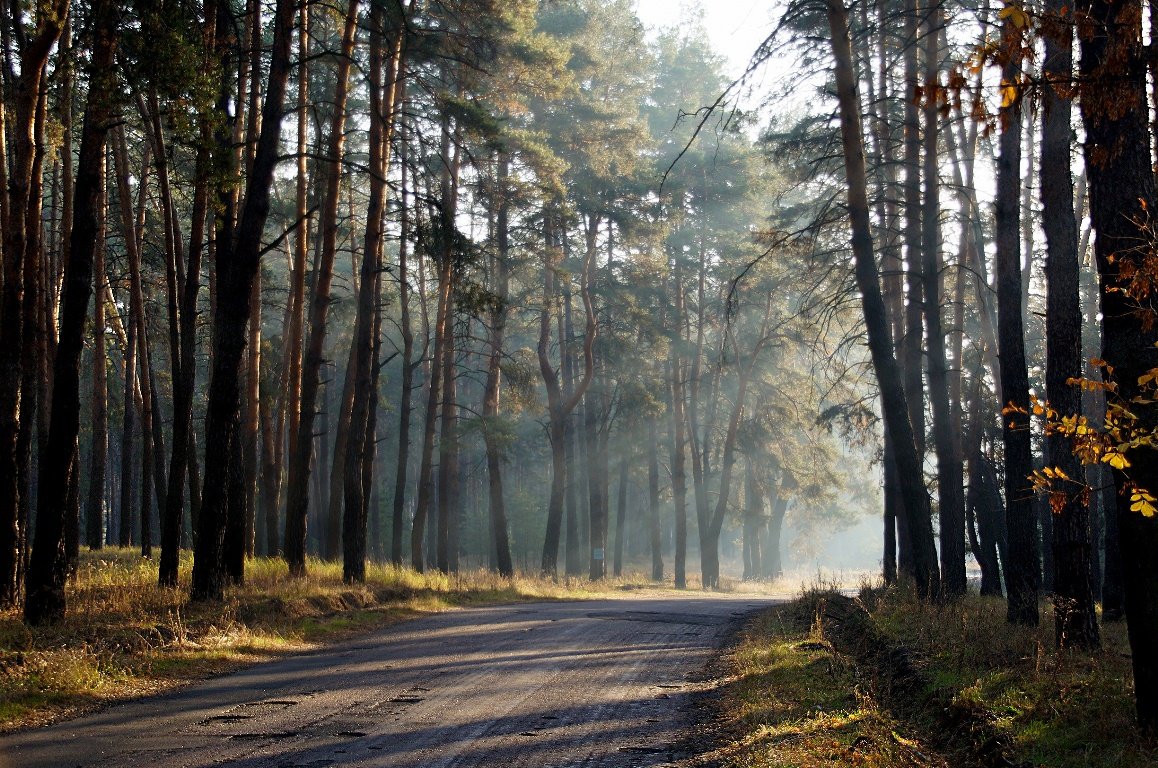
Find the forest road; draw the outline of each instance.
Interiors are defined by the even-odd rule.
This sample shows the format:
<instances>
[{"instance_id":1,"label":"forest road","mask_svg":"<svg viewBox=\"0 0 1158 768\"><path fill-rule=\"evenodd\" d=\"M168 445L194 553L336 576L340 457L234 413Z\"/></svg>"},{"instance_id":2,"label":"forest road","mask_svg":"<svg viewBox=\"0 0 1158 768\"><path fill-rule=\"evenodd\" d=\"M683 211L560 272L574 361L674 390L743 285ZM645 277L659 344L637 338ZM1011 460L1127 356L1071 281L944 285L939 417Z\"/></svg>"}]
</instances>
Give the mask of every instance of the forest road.
<instances>
[{"instance_id":1,"label":"forest road","mask_svg":"<svg viewBox=\"0 0 1158 768\"><path fill-rule=\"evenodd\" d=\"M101 713L0 739L0 768L148 767L189 768L226 765L238 768L337 768L346 766L428 768L479 766L551 768L661 766L686 756L685 739L697 721L694 691L705 686L708 662L747 615L776 601L772 597L702 593L471 608L408 621L343 644L257 666L166 694L111 707Z\"/></svg>"}]
</instances>

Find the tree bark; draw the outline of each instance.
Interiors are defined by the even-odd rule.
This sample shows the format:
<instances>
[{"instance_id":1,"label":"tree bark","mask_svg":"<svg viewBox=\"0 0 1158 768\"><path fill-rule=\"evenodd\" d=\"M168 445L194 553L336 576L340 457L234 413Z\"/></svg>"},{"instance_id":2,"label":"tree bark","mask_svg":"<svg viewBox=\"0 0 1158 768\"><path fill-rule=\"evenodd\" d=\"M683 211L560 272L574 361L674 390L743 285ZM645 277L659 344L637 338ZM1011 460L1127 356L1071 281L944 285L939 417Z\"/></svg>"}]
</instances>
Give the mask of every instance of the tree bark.
<instances>
[{"instance_id":1,"label":"tree bark","mask_svg":"<svg viewBox=\"0 0 1158 768\"><path fill-rule=\"evenodd\" d=\"M597 329L590 288L592 278L594 255L593 249L588 249L584 261L581 291L586 319L585 334L583 347L584 367L583 376L569 395L564 395L560 386L559 377L549 357L551 306L557 300L556 277L561 254L552 219L554 213L553 206L547 212L545 219L546 252L544 257L542 306L540 312L540 331L537 350L540 373L547 388L549 416L549 432L552 454L552 476L541 570L544 576L556 577L560 541L566 474L564 441L565 437L564 424L590 386L594 371L594 347Z\"/></svg>"},{"instance_id":2,"label":"tree bark","mask_svg":"<svg viewBox=\"0 0 1158 768\"><path fill-rule=\"evenodd\" d=\"M1028 478L1033 469L1029 417L1028 376L1024 346L1019 229L1020 204L1019 197L1021 145L1021 106L1019 93L1000 111L1001 129L997 166L996 221L998 314L998 336L1002 397L1006 410L1003 414L1003 439L1005 451L1005 475L1004 484L1008 541L1005 574L1008 598L1006 619L1011 623L1036 626L1039 620L1038 607L1039 571L1032 491ZM1003 69L1003 81L1014 87L1022 71L1014 53L1018 32L1012 21L1006 18L1003 28L1009 59Z\"/></svg>"},{"instance_id":3,"label":"tree bark","mask_svg":"<svg viewBox=\"0 0 1158 768\"><path fill-rule=\"evenodd\" d=\"M97 209L96 242L92 250L95 299L93 304L92 353L91 423L89 483L85 522L89 549L99 549L103 540L104 522L107 514L106 481L108 454L108 401L107 360L105 297L107 286L105 222L104 210L105 206L106 168L103 146L100 167L100 187L96 203Z\"/></svg>"},{"instance_id":4,"label":"tree bark","mask_svg":"<svg viewBox=\"0 0 1158 768\"><path fill-rule=\"evenodd\" d=\"M651 577L653 581L664 581L664 568L662 548L662 535L660 519L660 499L658 449L658 436L655 416L648 416L648 513L649 535L652 565L652 573Z\"/></svg>"},{"instance_id":5,"label":"tree bark","mask_svg":"<svg viewBox=\"0 0 1158 768\"><path fill-rule=\"evenodd\" d=\"M277 0L273 20L273 42L261 131L254 154L253 169L246 182L244 206L235 232L219 232L217 240L217 300L214 312L213 357L206 420L206 456L200 514L198 520L191 595L195 599L219 599L223 594L225 581L222 547L225 530L225 485L227 480L229 447L238 424L240 403L239 378L241 360L244 349L253 281L260 263L262 233L269 210L274 168L277 164L280 126L289 67L290 45L293 30L294 4L288 0Z\"/></svg>"},{"instance_id":6,"label":"tree bark","mask_svg":"<svg viewBox=\"0 0 1158 768\"><path fill-rule=\"evenodd\" d=\"M1103 358L1113 365L1119 396L1127 404L1142 393L1137 378L1158 365L1158 328L1140 321L1123 270L1138 266L1151 250L1137 245L1152 242L1147 213L1155 204L1155 180L1149 150L1145 55L1142 45L1141 10L1138 0L1117 3L1092 0L1079 13L1083 29L1079 70L1082 87L1080 103L1086 135L1085 156L1090 196L1090 213L1096 235L1094 247L1100 279L1103 344ZM1158 660L1153 640L1158 634L1158 564L1152 554L1158 550L1158 518L1148 518L1130 509L1129 476L1116 469L1117 513L1126 614L1132 654L1137 715L1140 727L1148 733L1158 732ZM1158 477L1158 457L1151 448L1128 449L1129 473L1153 492L1153 478ZM1143 428L1158 429L1158 417L1153 406L1137 407Z\"/></svg>"},{"instance_id":7,"label":"tree bark","mask_svg":"<svg viewBox=\"0 0 1158 768\"><path fill-rule=\"evenodd\" d=\"M502 447L496 432L500 399L501 369L505 331L510 308L509 229L510 197L509 177L510 161L507 153L501 153L498 159L498 192L499 196L495 236L497 249L493 262L495 289L495 302L490 313L489 345L490 349L483 403L484 438L486 449L491 537L494 543L497 570L503 577L512 577L514 572L510 546L502 477Z\"/></svg>"},{"instance_id":8,"label":"tree bark","mask_svg":"<svg viewBox=\"0 0 1158 768\"><path fill-rule=\"evenodd\" d=\"M26 577L24 621L33 626L62 620L66 605L64 587L68 566L63 549L70 475L78 471L76 446L79 429L79 372L86 316L93 283L94 255L97 244L106 136L111 124L113 92L117 85L114 70L118 20L117 5L109 0L97 0L92 9L95 27L92 58L89 65L91 74L77 167L72 231L70 235L70 257L65 269L64 292L58 344L53 369L53 386L50 431L40 476L35 541Z\"/></svg>"},{"instance_id":9,"label":"tree bark","mask_svg":"<svg viewBox=\"0 0 1158 768\"><path fill-rule=\"evenodd\" d=\"M1078 416L1082 410L1080 389L1068 382L1082 375L1081 329L1083 317L1080 306L1078 248L1078 225L1074 210L1074 194L1070 160L1071 142L1071 99L1065 95L1073 79L1072 45L1073 31L1060 0L1047 0L1044 35L1045 42L1042 139L1040 164L1041 179L1042 224L1046 238L1046 275L1047 285L1046 338L1047 356L1046 389L1047 402L1060 414ZM1076 486L1068 483L1049 499L1053 520L1055 639L1058 647L1095 648L1101 645L1090 581L1091 548L1088 505ZM1081 480L1083 470L1066 435L1047 434L1049 462L1075 481Z\"/></svg>"},{"instance_id":10,"label":"tree bark","mask_svg":"<svg viewBox=\"0 0 1158 768\"><path fill-rule=\"evenodd\" d=\"M338 227L337 216L341 185L340 165L344 151L347 95L359 4L359 0L349 0L346 11L341 48L336 74L333 116L329 130L327 156L322 164L324 199L322 203L320 223L321 239L315 261L315 278L310 303L309 340L304 352L301 373L301 392L297 422L297 440L290 451L284 553L292 575L299 578L305 575L306 535L314 422L327 327ZM266 127L263 119L263 135Z\"/></svg>"},{"instance_id":11,"label":"tree bark","mask_svg":"<svg viewBox=\"0 0 1158 768\"><path fill-rule=\"evenodd\" d=\"M923 599L936 597L939 587L939 577L928 498L922 480L921 466L900 367L892 353L887 320L873 248L869 218L863 138L856 95L846 11L841 0L827 0L827 11L833 49L843 148L848 186L848 205L851 222L855 277L861 296L871 357L880 389L885 426L892 437L901 484L903 503L912 543L912 572L918 593Z\"/></svg>"},{"instance_id":12,"label":"tree bark","mask_svg":"<svg viewBox=\"0 0 1158 768\"><path fill-rule=\"evenodd\" d=\"M615 543L613 565L613 575L617 577L621 576L623 567L624 544L626 523L627 498L629 471L628 455L626 450L620 457L615 536Z\"/></svg>"},{"instance_id":13,"label":"tree bark","mask_svg":"<svg viewBox=\"0 0 1158 768\"><path fill-rule=\"evenodd\" d=\"M290 458L302 440L299 427L302 377L301 372L304 328L306 275L310 235L310 215L307 207L310 176L308 134L309 102L310 2L306 1L301 4L298 26L298 89L297 93L295 219L297 226L294 239L288 309L289 322L286 331L286 434ZM289 546L290 530L304 525L305 519L291 522L287 512L284 522L283 555ZM294 545L304 551L306 533L304 528L295 534L301 540ZM308 503L303 507L308 514ZM312 454L312 437L309 442Z\"/></svg>"},{"instance_id":14,"label":"tree bark","mask_svg":"<svg viewBox=\"0 0 1158 768\"><path fill-rule=\"evenodd\" d=\"M407 138L403 136L401 148L401 180L400 184L401 214L398 253L398 269L400 328L403 342L399 410L398 444L392 514L391 562L398 568L403 564L403 542L408 469L410 450L410 426L412 414L413 381L416 364L414 358L414 339L410 311L410 295L408 251L411 236L410 213L408 195L409 163Z\"/></svg>"},{"instance_id":15,"label":"tree bark","mask_svg":"<svg viewBox=\"0 0 1158 768\"><path fill-rule=\"evenodd\" d=\"M937 94L939 94L940 28L943 24L943 10L937 5L929 9L930 24L925 34L927 79L924 88L924 166L925 196L922 214L922 272L930 399L932 403L934 436L937 465L942 597L960 597L966 593L965 550L965 520L962 461L954 436L948 365L942 321L940 204L938 139L940 118Z\"/></svg>"},{"instance_id":16,"label":"tree bark","mask_svg":"<svg viewBox=\"0 0 1158 768\"><path fill-rule=\"evenodd\" d=\"M20 73L6 96L12 107L12 116L7 122L11 143L5 145L5 157L11 157L6 182L6 211L3 229L3 291L0 295L0 607L16 606L20 596L19 580L25 555L25 514L29 500L21 485L22 461L18 446L21 414L22 362L27 351L23 323L24 297L24 270L26 265L29 228L40 223L29 219L35 148L34 134L42 79L49 54L62 33L67 18L68 0L56 0L50 4L37 6L34 34L28 39L20 56Z\"/></svg>"},{"instance_id":17,"label":"tree bark","mask_svg":"<svg viewBox=\"0 0 1158 768\"><path fill-rule=\"evenodd\" d=\"M905 93L903 130L904 134L904 177L903 190L904 230L903 234L906 272L907 302L905 306L905 329L901 344L901 359L908 410L919 461L923 463L925 450L925 426L924 389L922 373L923 309L923 293L925 282L923 274L921 183L921 138L918 106L921 101L919 93L920 8L917 0L904 0L904 38L905 42L904 65Z\"/></svg>"}]
</instances>

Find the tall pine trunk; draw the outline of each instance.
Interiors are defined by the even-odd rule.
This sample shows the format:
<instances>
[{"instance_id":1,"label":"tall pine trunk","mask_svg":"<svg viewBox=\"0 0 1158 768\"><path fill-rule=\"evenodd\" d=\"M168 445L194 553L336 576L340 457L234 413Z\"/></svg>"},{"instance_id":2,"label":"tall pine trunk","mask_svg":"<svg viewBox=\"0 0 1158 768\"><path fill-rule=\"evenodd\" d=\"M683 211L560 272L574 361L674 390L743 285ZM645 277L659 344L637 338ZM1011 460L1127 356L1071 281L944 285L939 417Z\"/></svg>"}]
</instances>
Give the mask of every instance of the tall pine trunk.
<instances>
[{"instance_id":1,"label":"tall pine trunk","mask_svg":"<svg viewBox=\"0 0 1158 768\"><path fill-rule=\"evenodd\" d=\"M662 546L662 532L660 519L658 441L656 418L653 414L648 416L648 522L652 569L651 577L653 581L662 581L664 577L664 568Z\"/></svg>"},{"instance_id":2,"label":"tall pine trunk","mask_svg":"<svg viewBox=\"0 0 1158 768\"><path fill-rule=\"evenodd\" d=\"M229 447L238 426L240 403L239 381L253 282L259 267L264 226L269 211L274 170L278 160L280 122L288 72L295 5L289 0L277 0L273 19L273 40L261 130L254 153L253 168L246 182L245 199L236 232L220 232L217 243L217 298L214 310L213 355L206 420L206 455L200 513L198 517L191 596L195 599L219 599L223 594L226 579L222 549L226 522L225 495L228 472Z\"/></svg>"},{"instance_id":3,"label":"tall pine trunk","mask_svg":"<svg viewBox=\"0 0 1158 768\"><path fill-rule=\"evenodd\" d=\"M1113 365L1118 394L1126 403L1143 394L1137 379L1158 365L1158 328L1141 323L1135 310L1139 297L1131 295L1126 269L1136 267L1151 251L1138 248L1138 242L1151 243L1147 212L1155 203L1155 180L1149 151L1148 116L1140 2L1093 0L1085 8L1079 72L1082 85L1080 104L1086 135L1085 154L1100 287L1104 359ZM1158 733L1158 660L1154 640L1158 635L1158 560L1158 517L1147 517L1130 509L1129 476L1115 469L1114 478L1118 491L1116 510L1128 631L1131 643L1137 716L1143 731ZM1158 456L1152 448L1128 449L1129 473L1154 493L1154 478L1158 477ZM1143 429L1158 429L1158 414L1152 404L1137 407Z\"/></svg>"},{"instance_id":4,"label":"tall pine trunk","mask_svg":"<svg viewBox=\"0 0 1158 768\"><path fill-rule=\"evenodd\" d=\"M493 262L493 269L496 300L490 313L489 343L490 348L483 402L484 439L486 450L491 537L494 544L497 569L502 576L511 577L514 573L510 546L502 477L502 450L497 433L500 401L501 369L505 331L509 310L509 224L510 198L509 177L510 161L507 153L501 153L498 159L498 192L499 198L495 233L497 249Z\"/></svg>"},{"instance_id":5,"label":"tall pine trunk","mask_svg":"<svg viewBox=\"0 0 1158 768\"><path fill-rule=\"evenodd\" d=\"M284 553L292 575L299 578L305 576L306 536L314 423L331 298L330 294L337 243L338 222L337 218L342 176L340 169L344 151L349 75L357 23L359 0L349 0L346 10L341 49L337 67L332 119L329 129L327 155L321 164L323 197L319 224L321 236L315 260L314 283L310 302L309 337L303 356L296 440L290 449L284 548Z\"/></svg>"},{"instance_id":6,"label":"tall pine trunk","mask_svg":"<svg viewBox=\"0 0 1158 768\"><path fill-rule=\"evenodd\" d=\"M91 75L77 166L73 222L70 238L70 257L66 266L59 337L54 364L50 431L40 476L35 540L26 578L24 616L26 623L34 625L60 621L65 614L65 582L68 567L63 546L66 525L70 476L78 471L77 440L79 429L79 374L85 322L93 286L95 250L98 246L99 209L104 183L105 142L113 114L113 93L117 86L114 68L118 22L117 5L109 0L97 0L92 9L96 29L90 68Z\"/></svg>"},{"instance_id":7,"label":"tall pine trunk","mask_svg":"<svg viewBox=\"0 0 1158 768\"><path fill-rule=\"evenodd\" d=\"M3 230L3 289L0 293L0 607L16 606L20 596L19 580L25 555L26 513L29 498L21 483L25 464L18 448L21 414L22 362L28 352L24 330L24 284L29 230L41 224L29 217L36 145L34 135L45 64L66 23L68 0L57 0L36 8L36 32L28 39L20 54L20 74L5 97L12 106L12 116L5 114L7 126L3 157L11 158L6 179Z\"/></svg>"},{"instance_id":8,"label":"tall pine trunk","mask_svg":"<svg viewBox=\"0 0 1158 768\"><path fill-rule=\"evenodd\" d=\"M546 210L544 222L545 250L543 270L543 290L537 355L540 372L547 390L549 414L549 432L552 455L552 474L544 545L541 563L541 574L553 577L557 575L557 565L564 510L564 485L566 481L565 422L586 393L592 381L594 369L594 348L597 330L591 295L594 249L587 249L584 260L581 290L586 319L585 334L583 346L583 376L569 394L562 390L558 374L549 356L552 307L557 297L556 282L562 251L553 219L556 214L554 204Z\"/></svg>"},{"instance_id":9,"label":"tall pine trunk","mask_svg":"<svg viewBox=\"0 0 1158 768\"><path fill-rule=\"evenodd\" d=\"M938 142L940 115L937 98L939 92L940 28L943 15L940 6L929 10L930 23L925 35L925 62L927 77L924 89L924 169L925 195L923 211L922 256L923 290L930 399L932 403L934 440L937 463L941 572L943 597L963 596L966 591L965 554L965 516L963 492L963 468L959 448L954 438L949 372L942 319L941 275L942 271L938 163Z\"/></svg>"},{"instance_id":10,"label":"tall pine trunk","mask_svg":"<svg viewBox=\"0 0 1158 768\"><path fill-rule=\"evenodd\" d=\"M391 563L396 566L403 565L403 543L406 499L410 451L410 426L412 414L413 382L416 365L414 361L414 338L410 310L410 294L408 252L411 235L408 189L408 139L403 135L401 151L401 180L400 185L401 215L398 250L399 326L403 342L399 404L398 446L392 510Z\"/></svg>"},{"instance_id":11,"label":"tall pine trunk","mask_svg":"<svg viewBox=\"0 0 1158 768\"><path fill-rule=\"evenodd\" d=\"M93 306L92 349L91 423L89 484L85 518L87 543L90 549L99 549L103 539L103 528L107 512L106 493L106 480L109 444L108 435L108 382L107 378L108 360L106 338L106 306L107 272L105 264L105 209L106 167L105 156L102 151L100 174L100 187L97 208L96 242L93 249L93 270L95 298Z\"/></svg>"},{"instance_id":12,"label":"tall pine trunk","mask_svg":"<svg viewBox=\"0 0 1158 768\"><path fill-rule=\"evenodd\" d=\"M1029 420L1028 374L1024 346L1019 229L1020 208L1019 191L1021 156L1021 102L1019 94L1000 110L1001 128L996 176L996 219L998 326L1001 390L1005 408L1002 419L1005 454L1005 475L1004 484L1008 541L1005 574L1008 598L1007 618L1010 623L1035 625L1039 622L1038 605L1039 573L1037 540L1032 491L1028 478L1033 469ZM1009 59L1003 69L1003 81L1015 84L1020 76L1020 65L1012 51L1020 33L1008 18L1003 25L1003 35L1010 50Z\"/></svg>"},{"instance_id":13,"label":"tall pine trunk","mask_svg":"<svg viewBox=\"0 0 1158 768\"><path fill-rule=\"evenodd\" d=\"M1042 224L1046 238L1046 275L1047 283L1046 344L1047 350L1046 395L1051 407L1063 415L1081 414L1081 390L1068 382L1082 375L1081 341L1082 319L1079 288L1078 236L1070 158L1071 144L1071 100L1065 93L1073 77L1072 48L1073 30L1059 0L1046 0L1044 76L1048 82L1043 92L1041 171ZM1067 483L1050 501L1053 524L1055 639L1058 647L1096 648L1100 641L1090 580L1091 549L1088 505L1077 488ZM1082 477L1082 468L1066 436L1056 433L1047 435L1049 462L1075 481Z\"/></svg>"},{"instance_id":14,"label":"tall pine trunk","mask_svg":"<svg viewBox=\"0 0 1158 768\"><path fill-rule=\"evenodd\" d=\"M872 242L867 193L867 182L859 106L857 102L846 11L841 0L827 0L827 12L834 58L843 150L848 186L848 206L851 223L855 278L861 296L870 352L880 391L884 420L893 442L901 487L902 501L912 543L912 574L919 595L924 598L936 597L940 582L928 499L922 479L921 465L900 366L893 356L887 318Z\"/></svg>"}]
</instances>

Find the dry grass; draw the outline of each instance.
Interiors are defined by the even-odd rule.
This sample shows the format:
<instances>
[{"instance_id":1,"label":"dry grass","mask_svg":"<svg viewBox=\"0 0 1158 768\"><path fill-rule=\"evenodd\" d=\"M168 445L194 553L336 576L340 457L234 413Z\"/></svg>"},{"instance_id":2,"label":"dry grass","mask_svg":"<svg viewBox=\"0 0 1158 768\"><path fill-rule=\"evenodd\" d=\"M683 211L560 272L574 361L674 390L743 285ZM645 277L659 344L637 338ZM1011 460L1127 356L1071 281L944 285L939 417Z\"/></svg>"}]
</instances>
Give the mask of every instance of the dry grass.
<instances>
[{"instance_id":1,"label":"dry grass","mask_svg":"<svg viewBox=\"0 0 1158 768\"><path fill-rule=\"evenodd\" d=\"M708 762L731 768L802 768L852 766L871 768L947 768L948 764L862 689L862 679L852 659L834 648L824 634L824 625L810 612L810 601L801 600L765 613L746 628L730 658L734 676L724 689L722 702L732 742L708 756Z\"/></svg>"},{"instance_id":2,"label":"dry grass","mask_svg":"<svg viewBox=\"0 0 1158 768\"><path fill-rule=\"evenodd\" d=\"M1041 623L1037 628L1009 626L1005 621L1005 603L1002 599L973 596L948 605L923 605L899 590L877 591L866 601L877 627L894 640L917 650L924 669L938 693L956 707L979 712L1010 745L1017 760L1054 768L1128 768L1158 765L1158 744L1148 743L1134 725L1133 690L1130 651L1124 622L1102 623L1102 649L1093 653L1055 649L1053 609L1047 602L1042 604Z\"/></svg>"},{"instance_id":3,"label":"dry grass","mask_svg":"<svg viewBox=\"0 0 1158 768\"><path fill-rule=\"evenodd\" d=\"M1123 625L1103 625L1103 649L1092 654L1054 649L1052 610L1043 604L1042 625L1036 629L1006 625L1004 601L973 596L949 605L927 605L896 589L865 591L861 598L870 613L871 626L884 637L884 647L907 649L925 689L905 692L906 701L878 702L873 671L841 651L853 652L826 634L825 622L817 614L818 596L815 592L762 616L747 629L731 657L734 678L725 686L722 707L731 743L713 755L715 762L728 767L775 768L782 766L871 766L878 768L987 764L1006 759L979 753L975 733L994 736L1012 765L1058 768L1139 768L1158 765L1158 744L1145 741L1134 726L1129 650Z\"/></svg>"},{"instance_id":4,"label":"dry grass","mask_svg":"<svg viewBox=\"0 0 1158 768\"><path fill-rule=\"evenodd\" d=\"M438 572L425 574L386 565L369 565L365 584L343 584L340 564L310 560L306 579L292 579L282 560L260 558L247 563L246 585L232 588L221 603L189 603L188 598L191 558L187 552L182 556L178 589L157 588L157 565L133 550L108 549L83 555L75 582L68 589L68 617L56 627L25 628L18 611L0 612L0 731L40 724L90 710L113 701L159 691L256 662L307 649L412 616L474 604L611 596L625 591L656 587L637 574L597 584L568 578L560 582L523 576L507 579L483 570L447 576Z\"/></svg>"}]
</instances>

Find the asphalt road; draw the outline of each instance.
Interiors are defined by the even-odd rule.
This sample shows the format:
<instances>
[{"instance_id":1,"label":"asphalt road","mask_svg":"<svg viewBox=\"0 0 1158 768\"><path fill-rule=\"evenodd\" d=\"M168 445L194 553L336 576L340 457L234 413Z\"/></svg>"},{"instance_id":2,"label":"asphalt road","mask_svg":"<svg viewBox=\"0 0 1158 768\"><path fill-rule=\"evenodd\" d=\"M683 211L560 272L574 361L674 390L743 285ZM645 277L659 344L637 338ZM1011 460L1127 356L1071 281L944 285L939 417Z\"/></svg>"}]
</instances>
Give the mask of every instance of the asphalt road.
<instances>
[{"instance_id":1,"label":"asphalt road","mask_svg":"<svg viewBox=\"0 0 1158 768\"><path fill-rule=\"evenodd\" d=\"M434 768L476 766L555 768L586 766L661 766L684 756L679 744L697 719L691 696L710 659L743 617L773 600L757 596L665 595L614 600L525 604L454 611L396 625L359 640L257 666L164 695L114 706L101 713L0 739L0 768L132 767L187 768L224 765L248 768L322 768L345 766Z\"/></svg>"}]
</instances>

